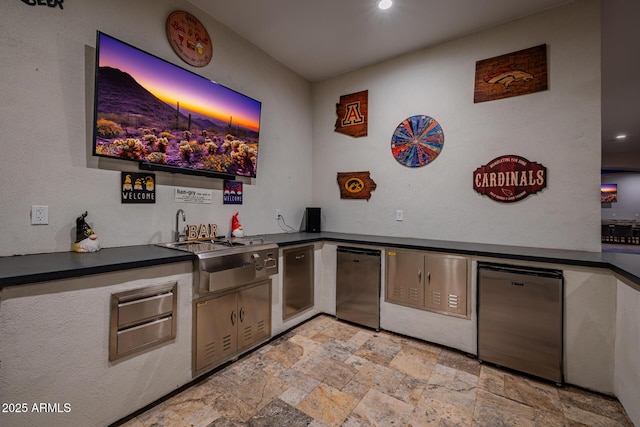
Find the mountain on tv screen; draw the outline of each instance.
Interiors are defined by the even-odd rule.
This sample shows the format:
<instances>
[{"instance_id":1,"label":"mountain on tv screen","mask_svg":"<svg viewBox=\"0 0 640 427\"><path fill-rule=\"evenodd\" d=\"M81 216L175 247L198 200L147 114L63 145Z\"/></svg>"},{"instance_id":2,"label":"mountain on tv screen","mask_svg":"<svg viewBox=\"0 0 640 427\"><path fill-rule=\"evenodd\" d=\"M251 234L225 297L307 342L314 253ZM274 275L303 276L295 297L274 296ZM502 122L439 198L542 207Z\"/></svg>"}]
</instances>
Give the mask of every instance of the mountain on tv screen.
<instances>
[{"instance_id":1,"label":"mountain on tv screen","mask_svg":"<svg viewBox=\"0 0 640 427\"><path fill-rule=\"evenodd\" d=\"M102 33L98 32L96 63L94 130L93 155L139 162L147 168L205 175L237 176L256 177L260 127L261 102L253 99Z\"/></svg>"}]
</instances>

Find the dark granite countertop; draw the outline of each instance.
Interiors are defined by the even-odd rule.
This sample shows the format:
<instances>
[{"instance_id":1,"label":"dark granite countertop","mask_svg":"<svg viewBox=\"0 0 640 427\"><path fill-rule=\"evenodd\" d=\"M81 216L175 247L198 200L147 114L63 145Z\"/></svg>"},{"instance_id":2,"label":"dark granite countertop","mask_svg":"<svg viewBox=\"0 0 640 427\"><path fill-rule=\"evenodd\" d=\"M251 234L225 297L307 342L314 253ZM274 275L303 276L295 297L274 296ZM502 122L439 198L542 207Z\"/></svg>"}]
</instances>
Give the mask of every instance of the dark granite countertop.
<instances>
[{"instance_id":1,"label":"dark granite countertop","mask_svg":"<svg viewBox=\"0 0 640 427\"><path fill-rule=\"evenodd\" d=\"M269 235L263 237L276 243L281 247L318 241L327 241L348 244L368 244L380 246L433 251L485 257L493 257L508 260L530 261L610 269L629 280L640 286L640 255L608 252L589 252L489 244L446 241L412 238L327 232L319 233L285 233Z\"/></svg>"},{"instance_id":2,"label":"dark granite countertop","mask_svg":"<svg viewBox=\"0 0 640 427\"><path fill-rule=\"evenodd\" d=\"M262 234L263 239L274 242L281 247L321 241L349 244L360 244L431 251L497 258L508 260L530 261L610 269L629 280L640 286L640 255L629 254L588 252L473 243L456 242L424 239L328 232L314 233L300 233ZM81 276L193 260L193 255L189 253L153 245L134 246L103 249L95 253L62 252L42 254L0 257L0 287L77 277Z\"/></svg>"},{"instance_id":3,"label":"dark granite countertop","mask_svg":"<svg viewBox=\"0 0 640 427\"><path fill-rule=\"evenodd\" d=\"M189 253L153 245L141 245L124 247L108 248L92 253L62 252L0 257L0 288L8 286L63 279L130 269L193 260L193 255Z\"/></svg>"}]
</instances>

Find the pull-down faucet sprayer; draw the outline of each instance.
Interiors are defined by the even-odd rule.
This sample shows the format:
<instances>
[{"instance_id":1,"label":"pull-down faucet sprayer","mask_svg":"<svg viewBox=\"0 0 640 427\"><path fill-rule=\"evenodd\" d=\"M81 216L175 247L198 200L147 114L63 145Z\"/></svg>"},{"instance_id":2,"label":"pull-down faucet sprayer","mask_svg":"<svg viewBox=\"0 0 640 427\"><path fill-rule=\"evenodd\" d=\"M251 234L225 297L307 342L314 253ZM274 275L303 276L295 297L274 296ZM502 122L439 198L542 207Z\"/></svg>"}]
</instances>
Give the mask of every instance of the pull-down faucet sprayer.
<instances>
[{"instance_id":1,"label":"pull-down faucet sprayer","mask_svg":"<svg viewBox=\"0 0 640 427\"><path fill-rule=\"evenodd\" d=\"M179 230L179 222L180 214L182 214L182 220L186 222L186 218L185 213L183 209L178 209L176 213L175 228L174 237L175 235L175 241L179 243L180 239L183 235Z\"/></svg>"}]
</instances>

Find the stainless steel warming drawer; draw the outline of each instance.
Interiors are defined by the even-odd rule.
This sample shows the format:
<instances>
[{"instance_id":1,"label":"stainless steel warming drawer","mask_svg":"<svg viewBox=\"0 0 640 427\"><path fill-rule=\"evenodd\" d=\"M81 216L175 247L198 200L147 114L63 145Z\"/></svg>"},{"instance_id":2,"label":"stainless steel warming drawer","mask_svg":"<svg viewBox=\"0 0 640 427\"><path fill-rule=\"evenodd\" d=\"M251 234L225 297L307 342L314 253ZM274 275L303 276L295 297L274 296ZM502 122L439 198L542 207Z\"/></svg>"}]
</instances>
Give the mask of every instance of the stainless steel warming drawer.
<instances>
[{"instance_id":1,"label":"stainless steel warming drawer","mask_svg":"<svg viewBox=\"0 0 640 427\"><path fill-rule=\"evenodd\" d=\"M561 271L528 267L483 263L478 263L478 359L547 379L560 384L563 380L563 276Z\"/></svg>"},{"instance_id":2,"label":"stainless steel warming drawer","mask_svg":"<svg viewBox=\"0 0 640 427\"><path fill-rule=\"evenodd\" d=\"M174 339L176 335L177 281L167 284L150 286L111 295L109 358L112 361L136 353L165 341Z\"/></svg>"},{"instance_id":3,"label":"stainless steel warming drawer","mask_svg":"<svg viewBox=\"0 0 640 427\"><path fill-rule=\"evenodd\" d=\"M164 314L171 314L173 310L173 299L174 293L169 290L164 292L166 288L162 288L163 293L159 294L155 294L151 296L146 297L138 293L127 298L118 297L118 327L124 327L131 324L138 323L142 320L151 319Z\"/></svg>"}]
</instances>

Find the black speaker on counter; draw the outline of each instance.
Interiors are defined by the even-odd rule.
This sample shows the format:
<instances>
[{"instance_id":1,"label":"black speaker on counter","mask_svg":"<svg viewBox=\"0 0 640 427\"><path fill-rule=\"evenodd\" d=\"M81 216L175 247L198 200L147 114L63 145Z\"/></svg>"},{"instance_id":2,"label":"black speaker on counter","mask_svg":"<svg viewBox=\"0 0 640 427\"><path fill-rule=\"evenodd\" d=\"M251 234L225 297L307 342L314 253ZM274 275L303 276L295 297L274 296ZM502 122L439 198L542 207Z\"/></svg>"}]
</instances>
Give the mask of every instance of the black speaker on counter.
<instances>
[{"instance_id":1,"label":"black speaker on counter","mask_svg":"<svg viewBox=\"0 0 640 427\"><path fill-rule=\"evenodd\" d=\"M321 230L321 208L317 207L307 207L305 216L306 222L305 231L308 232L319 233Z\"/></svg>"}]
</instances>

